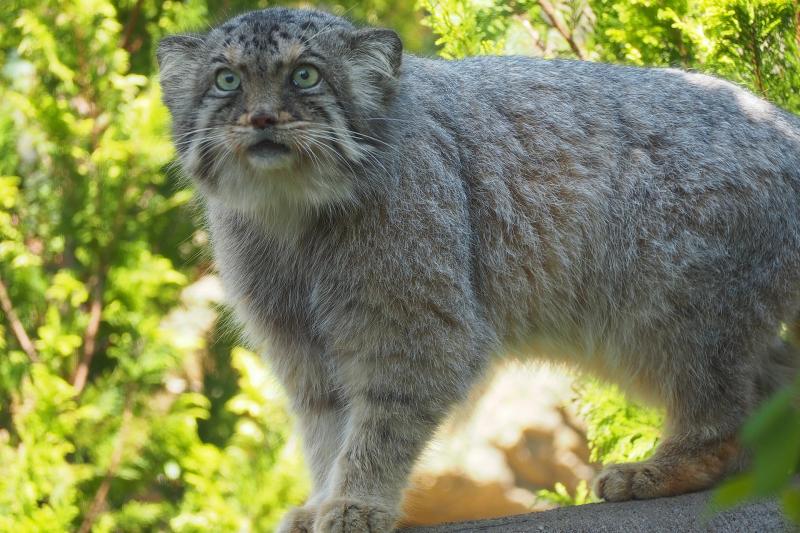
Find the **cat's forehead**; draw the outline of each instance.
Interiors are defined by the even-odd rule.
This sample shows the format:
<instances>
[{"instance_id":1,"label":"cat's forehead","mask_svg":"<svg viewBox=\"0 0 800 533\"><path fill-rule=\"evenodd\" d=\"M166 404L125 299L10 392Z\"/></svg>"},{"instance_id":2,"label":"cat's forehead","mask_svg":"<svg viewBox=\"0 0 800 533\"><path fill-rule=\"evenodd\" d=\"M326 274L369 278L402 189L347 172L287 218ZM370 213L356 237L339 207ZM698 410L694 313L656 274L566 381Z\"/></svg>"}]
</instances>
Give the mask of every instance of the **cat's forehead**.
<instances>
[{"instance_id":1,"label":"cat's forehead","mask_svg":"<svg viewBox=\"0 0 800 533\"><path fill-rule=\"evenodd\" d=\"M281 56L290 60L304 51L312 47L319 41L318 37L332 34L339 29L352 29L352 25L344 19L319 11L272 8L243 14L228 21L214 29L209 35L216 52L221 53L229 61L246 61L252 58L268 56Z\"/></svg>"}]
</instances>

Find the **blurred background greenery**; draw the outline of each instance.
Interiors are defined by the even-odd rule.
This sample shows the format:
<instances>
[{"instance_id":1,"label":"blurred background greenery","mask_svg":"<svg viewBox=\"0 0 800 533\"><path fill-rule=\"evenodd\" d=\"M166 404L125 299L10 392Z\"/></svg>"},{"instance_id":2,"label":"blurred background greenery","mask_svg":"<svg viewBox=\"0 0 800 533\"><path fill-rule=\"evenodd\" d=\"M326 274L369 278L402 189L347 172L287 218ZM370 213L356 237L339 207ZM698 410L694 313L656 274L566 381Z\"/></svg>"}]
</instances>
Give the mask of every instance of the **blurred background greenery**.
<instances>
[{"instance_id":1,"label":"blurred background greenery","mask_svg":"<svg viewBox=\"0 0 800 533\"><path fill-rule=\"evenodd\" d=\"M5 0L0 15L0 439L0 531L270 531L285 508L304 499L307 480L281 391L257 356L242 347L223 307L192 192L174 164L166 111L160 102L154 49L159 38L171 32L202 28L245 10L292 2L221 0L61 0ZM396 28L410 52L454 58L481 53L513 53L698 69L726 77L796 113L800 112L800 11L797 0L417 0L371 0L313 4L360 21ZM756 449L755 470L737 478L720 492L716 502L725 506L746 496L779 493L788 511L800 521L800 492L787 484L800 455L800 426L795 389L778 395L748 426L744 439ZM594 460L602 463L646 456L658 439L659 413L630 405L613 389L589 381L578 387L578 408L585 422ZM564 505L591 500L584 486L573 492L557 487L539 496Z\"/></svg>"}]
</instances>

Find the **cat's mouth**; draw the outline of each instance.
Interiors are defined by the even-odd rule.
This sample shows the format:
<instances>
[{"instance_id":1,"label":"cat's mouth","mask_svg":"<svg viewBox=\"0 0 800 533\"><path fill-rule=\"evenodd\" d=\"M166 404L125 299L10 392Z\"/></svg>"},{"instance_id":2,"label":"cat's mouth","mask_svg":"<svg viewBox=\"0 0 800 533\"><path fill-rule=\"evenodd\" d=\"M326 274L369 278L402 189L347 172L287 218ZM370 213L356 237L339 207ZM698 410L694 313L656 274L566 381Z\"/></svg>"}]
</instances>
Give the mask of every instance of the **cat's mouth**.
<instances>
[{"instance_id":1,"label":"cat's mouth","mask_svg":"<svg viewBox=\"0 0 800 533\"><path fill-rule=\"evenodd\" d=\"M283 144L267 139L263 139L256 143L255 143L247 148L247 152L249 156L259 158L272 158L277 156L286 155L290 153L289 147Z\"/></svg>"}]
</instances>

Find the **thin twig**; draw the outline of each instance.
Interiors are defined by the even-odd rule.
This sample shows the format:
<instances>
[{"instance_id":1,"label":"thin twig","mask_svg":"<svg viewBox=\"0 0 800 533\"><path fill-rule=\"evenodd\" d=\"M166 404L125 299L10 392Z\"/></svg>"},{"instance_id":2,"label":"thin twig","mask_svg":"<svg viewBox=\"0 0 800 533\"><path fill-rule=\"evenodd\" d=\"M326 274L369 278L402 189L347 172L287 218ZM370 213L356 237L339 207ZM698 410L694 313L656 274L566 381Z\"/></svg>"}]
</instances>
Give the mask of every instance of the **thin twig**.
<instances>
[{"instance_id":1,"label":"thin twig","mask_svg":"<svg viewBox=\"0 0 800 533\"><path fill-rule=\"evenodd\" d=\"M123 31L123 35L120 47L130 53L132 52L131 45L131 39L141 11L143 0L137 0L137 1L132 10L126 23Z\"/></svg>"},{"instance_id":2,"label":"thin twig","mask_svg":"<svg viewBox=\"0 0 800 533\"><path fill-rule=\"evenodd\" d=\"M30 360L34 363L40 362L37 352L32 342L20 320L15 310L4 282L0 278L0 304L15 336L19 344L28 356Z\"/></svg>"},{"instance_id":3,"label":"thin twig","mask_svg":"<svg viewBox=\"0 0 800 533\"><path fill-rule=\"evenodd\" d=\"M546 46L541 37L538 33L532 26L529 19L521 15L518 14L513 16L522 26L526 31L534 44L536 46L540 49L543 54L546 50Z\"/></svg>"},{"instance_id":4,"label":"thin twig","mask_svg":"<svg viewBox=\"0 0 800 533\"><path fill-rule=\"evenodd\" d=\"M89 369L94 355L96 351L96 341L102 316L103 304L103 294L105 282L105 269L101 267L101 273L94 283L92 289L92 299L90 304L89 319L84 335L82 357L72 377L71 382L75 389L80 394L85 386L88 378Z\"/></svg>"},{"instance_id":5,"label":"thin twig","mask_svg":"<svg viewBox=\"0 0 800 533\"><path fill-rule=\"evenodd\" d=\"M561 22L556 15L554 7L546 0L539 0L537 2L549 20L551 25L558 31L567 42L572 50L580 60L585 59L585 55L576 42L573 35Z\"/></svg>"},{"instance_id":6,"label":"thin twig","mask_svg":"<svg viewBox=\"0 0 800 533\"><path fill-rule=\"evenodd\" d=\"M798 0L794 0L793 4L794 8L795 18L795 36L796 42L798 47L800 47L800 3Z\"/></svg>"},{"instance_id":7,"label":"thin twig","mask_svg":"<svg viewBox=\"0 0 800 533\"><path fill-rule=\"evenodd\" d=\"M117 437L117 441L113 451L107 471L96 493L91 505L84 518L77 533L88 533L91 529L95 520L105 506L107 497L111 487L111 483L117 472L122 461L125 442L132 414L132 406L133 394L130 392L126 393L125 405L122 415L122 419Z\"/></svg>"},{"instance_id":8,"label":"thin twig","mask_svg":"<svg viewBox=\"0 0 800 533\"><path fill-rule=\"evenodd\" d=\"M760 45L758 34L759 24L758 15L758 11L755 12L753 21L752 19L750 46L753 53L753 65L756 84L758 91L762 96L766 94L762 71L762 61Z\"/></svg>"}]
</instances>

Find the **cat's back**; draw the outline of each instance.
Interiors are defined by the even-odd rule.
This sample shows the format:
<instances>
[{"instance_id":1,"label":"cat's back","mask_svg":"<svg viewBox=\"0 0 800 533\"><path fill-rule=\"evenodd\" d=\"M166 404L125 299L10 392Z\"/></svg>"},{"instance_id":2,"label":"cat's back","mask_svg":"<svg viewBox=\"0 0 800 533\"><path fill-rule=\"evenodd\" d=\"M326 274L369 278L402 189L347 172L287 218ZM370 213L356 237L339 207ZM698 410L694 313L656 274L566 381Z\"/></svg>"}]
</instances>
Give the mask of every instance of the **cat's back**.
<instances>
[{"instance_id":1,"label":"cat's back","mask_svg":"<svg viewBox=\"0 0 800 533\"><path fill-rule=\"evenodd\" d=\"M602 146L607 162L628 156L631 149L643 149L662 161L673 160L687 166L707 160L741 162L745 166L730 171L745 171L754 167L785 172L800 179L800 119L730 82L699 73L667 68L642 68L573 60L547 60L518 56L483 56L454 61L412 59L408 76L413 87L430 109L445 114L453 125L487 142L494 140L510 125L517 135L538 137L547 151L547 136L561 144L591 151Z\"/></svg>"},{"instance_id":2,"label":"cat's back","mask_svg":"<svg viewBox=\"0 0 800 533\"><path fill-rule=\"evenodd\" d=\"M454 150L459 179L470 197L477 285L501 337L517 336L504 323L533 324L578 339L576 331L562 332L563 324L586 324L625 308L631 316L652 316L667 301L693 301L693 294L723 295L730 280L738 278L742 295L753 291L746 279L736 277L740 271L770 271L775 284L793 287L800 246L800 120L731 83L708 76L671 69L646 69L576 61L553 61L519 57L478 57L452 62L412 58L407 64L405 113L416 115L415 132L429 131L443 153Z\"/></svg>"}]
</instances>

